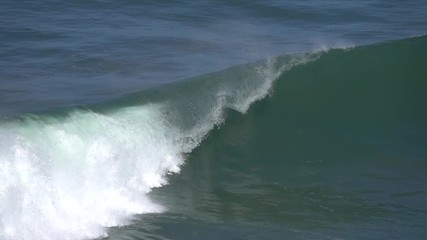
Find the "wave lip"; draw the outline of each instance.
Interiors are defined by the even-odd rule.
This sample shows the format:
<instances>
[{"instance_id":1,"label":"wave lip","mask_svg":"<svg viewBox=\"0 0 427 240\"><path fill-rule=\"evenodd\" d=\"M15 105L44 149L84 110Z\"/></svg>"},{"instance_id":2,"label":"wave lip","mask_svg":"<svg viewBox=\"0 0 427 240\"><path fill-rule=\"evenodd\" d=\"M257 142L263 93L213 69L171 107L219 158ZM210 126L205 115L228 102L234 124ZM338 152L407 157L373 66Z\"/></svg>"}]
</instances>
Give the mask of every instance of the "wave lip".
<instances>
[{"instance_id":1,"label":"wave lip","mask_svg":"<svg viewBox=\"0 0 427 240\"><path fill-rule=\"evenodd\" d=\"M425 66L427 54L427 36L345 49L330 50L314 61L296 67L282 74L274 85L274 96L252 105L245 115L229 110L226 122L210 134L209 138L189 156L188 164L169 186L155 192L156 198L169 208L170 214L162 214L161 218L155 221L165 229L149 231L162 236L184 239L189 236L185 230L175 231L178 226L187 229L203 229L219 236L239 236L243 233L249 236L248 229L270 238L289 236L301 237L346 238L351 231L364 229L361 238L371 238L372 234L384 237L392 236L425 236L426 211L425 196L418 194L420 189L426 188L427 130L427 113L424 108L427 101L427 70ZM129 236L129 231L120 231L119 236ZM142 223L132 229L145 229ZM398 233L390 233L389 229L399 229ZM338 226L334 231L324 226ZM176 215L182 220L175 224ZM272 230L277 229L277 234L270 235ZM250 226L243 230L237 226ZM382 225L380 229L370 227ZM145 236L141 230L138 236Z\"/></svg>"}]
</instances>

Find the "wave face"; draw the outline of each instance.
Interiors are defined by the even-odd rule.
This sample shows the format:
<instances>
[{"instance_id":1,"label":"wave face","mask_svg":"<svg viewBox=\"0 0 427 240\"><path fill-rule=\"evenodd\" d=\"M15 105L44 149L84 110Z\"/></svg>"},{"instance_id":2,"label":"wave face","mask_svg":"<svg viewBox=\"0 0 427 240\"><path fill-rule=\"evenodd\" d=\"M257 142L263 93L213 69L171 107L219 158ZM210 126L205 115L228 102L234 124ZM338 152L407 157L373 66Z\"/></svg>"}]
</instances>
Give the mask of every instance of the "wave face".
<instances>
[{"instance_id":1,"label":"wave face","mask_svg":"<svg viewBox=\"0 0 427 240\"><path fill-rule=\"evenodd\" d=\"M253 104L245 114L232 110L227 111L227 121L210 133L208 138L191 153L180 174L172 176L169 185L155 190L152 195L157 202L168 208L168 212L154 217L143 217L126 230L112 229L111 236L115 239L161 236L167 239L203 239L206 233L213 239L389 239L397 238L419 239L426 235L427 211L425 203L427 184L427 113L425 109L427 101L427 36L413 38L342 50L330 50L315 60L283 72L274 84L272 95Z\"/></svg>"},{"instance_id":2,"label":"wave face","mask_svg":"<svg viewBox=\"0 0 427 240\"><path fill-rule=\"evenodd\" d=\"M33 114L26 114L3 121L0 127L0 238L5 240L14 239L84 239L106 236L106 227L126 224L134 214L163 212L164 208L149 199L147 195L152 188L159 187L167 183L167 174L179 172L185 156L193 150L215 126L224 122L224 109L233 109L242 113L246 112L252 102L262 99L268 94L273 82L283 72L294 66L315 58L319 54L307 54L283 57L247 65L238 66L221 72L202 76L180 83L170 85L147 92L134 94L115 101L94 106L59 110Z\"/></svg>"},{"instance_id":3,"label":"wave face","mask_svg":"<svg viewBox=\"0 0 427 240\"><path fill-rule=\"evenodd\" d=\"M425 234L427 218L423 198L427 180L425 176L427 153L426 75L427 37L423 36L398 41L348 49L338 49L315 53L289 55L232 68L143 92L132 94L114 101L91 106L27 114L3 120L0 126L0 239L84 239L110 236L114 238L150 237L155 234L176 239L189 239L185 226L206 223L204 227L221 237L238 235L249 228L256 229L258 236L277 239L286 236L294 239L344 237L350 232L362 238L387 237L387 233L414 236ZM128 230L123 233L114 228L107 234L107 227L127 225L136 214L162 213L164 228L147 229L145 220L131 223L138 226L136 232ZM181 233L171 225L176 214L187 217L180 221ZM168 184L168 177L172 183L153 192L155 188ZM389 229L399 229L398 234Z\"/></svg>"}]
</instances>

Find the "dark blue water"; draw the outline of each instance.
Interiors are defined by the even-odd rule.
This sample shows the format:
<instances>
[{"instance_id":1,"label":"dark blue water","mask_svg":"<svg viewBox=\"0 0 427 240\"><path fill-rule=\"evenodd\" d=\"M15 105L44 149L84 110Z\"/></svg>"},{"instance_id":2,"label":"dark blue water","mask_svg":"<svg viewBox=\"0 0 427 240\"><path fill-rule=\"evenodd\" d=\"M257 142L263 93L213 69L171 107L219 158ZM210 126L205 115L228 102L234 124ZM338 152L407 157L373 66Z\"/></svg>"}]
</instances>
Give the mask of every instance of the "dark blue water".
<instances>
[{"instance_id":1,"label":"dark blue water","mask_svg":"<svg viewBox=\"0 0 427 240\"><path fill-rule=\"evenodd\" d=\"M218 70L240 63L245 63L265 57L337 46L352 46L424 34L427 28L425 14L427 5L422 1L324 1L320 3L316 1L197 1L192 3L182 1L3 1L0 10L0 49L1 55L0 62L1 76L0 113L6 115L73 105L78 105L107 100L128 93Z\"/></svg>"},{"instance_id":2,"label":"dark blue water","mask_svg":"<svg viewBox=\"0 0 427 240\"><path fill-rule=\"evenodd\" d=\"M425 112L427 84L427 3L421 0L399 1L193 1L6 1L0 5L0 239L70 240L93 239L397 239L427 239L427 178L427 117Z\"/></svg>"}]
</instances>

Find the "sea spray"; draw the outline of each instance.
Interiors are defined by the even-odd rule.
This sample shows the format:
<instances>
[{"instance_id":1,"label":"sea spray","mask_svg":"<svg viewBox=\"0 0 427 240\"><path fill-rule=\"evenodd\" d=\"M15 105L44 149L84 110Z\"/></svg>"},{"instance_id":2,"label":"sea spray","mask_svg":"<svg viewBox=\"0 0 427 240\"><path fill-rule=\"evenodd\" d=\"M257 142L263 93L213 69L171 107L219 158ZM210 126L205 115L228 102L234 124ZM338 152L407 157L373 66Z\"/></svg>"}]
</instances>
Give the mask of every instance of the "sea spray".
<instances>
[{"instance_id":1,"label":"sea spray","mask_svg":"<svg viewBox=\"0 0 427 240\"><path fill-rule=\"evenodd\" d=\"M202 76L191 80L165 87L153 96L143 101L133 100L131 104L111 104L112 108L96 107L68 109L60 113L44 113L23 115L12 120L4 121L0 126L0 239L85 239L107 236L105 227L127 224L133 214L153 213L165 211L163 207L151 201L147 195L152 188L167 184L167 174L178 173L184 161L184 154L191 152L215 126L224 121L224 109L229 108L245 113L252 102L262 99L268 94L275 79L284 71L295 65L314 59L319 54L303 54L281 57L256 63L234 67L221 72Z\"/></svg>"},{"instance_id":2,"label":"sea spray","mask_svg":"<svg viewBox=\"0 0 427 240\"><path fill-rule=\"evenodd\" d=\"M151 202L145 195L153 187L160 186L166 182L162 176L168 172L177 172L182 161L180 157L172 158L177 151L167 138L163 135L162 131L172 132L161 121L154 106L147 105L136 109L126 108L110 116L87 111L76 110L69 113L69 116L59 121L49 116L31 117L15 123L9 123L1 129L16 129L14 134L9 133L2 139L1 170L2 236L6 239L55 239L61 235L61 239L71 239L94 238L105 234L104 226L124 225L124 220L132 214L150 212L160 212L163 208ZM129 125L130 121L139 123Z\"/></svg>"}]
</instances>

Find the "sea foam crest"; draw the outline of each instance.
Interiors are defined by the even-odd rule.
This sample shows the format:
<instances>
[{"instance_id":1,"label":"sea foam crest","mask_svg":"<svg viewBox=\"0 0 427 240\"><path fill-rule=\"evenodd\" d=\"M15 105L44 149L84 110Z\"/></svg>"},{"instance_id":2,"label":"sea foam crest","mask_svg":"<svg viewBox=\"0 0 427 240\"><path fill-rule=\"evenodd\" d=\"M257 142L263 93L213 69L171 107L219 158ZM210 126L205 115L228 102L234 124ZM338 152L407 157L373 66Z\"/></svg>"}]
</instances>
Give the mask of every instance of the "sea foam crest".
<instances>
[{"instance_id":1,"label":"sea foam crest","mask_svg":"<svg viewBox=\"0 0 427 240\"><path fill-rule=\"evenodd\" d=\"M244 74L238 74L239 79L222 79L210 85L210 89L199 89L202 93L191 91L184 95L175 95L162 101L150 102L135 106L126 106L102 113L79 109L71 110L66 116L46 115L26 115L17 120L0 123L0 239L8 240L17 239L49 240L54 239L85 239L107 236L106 227L127 224L131 216L135 214L163 212L165 208L151 201L147 194L153 188L167 184L167 173L178 173L184 161L183 154L189 152L197 146L214 126L224 121L223 112L225 108L231 108L243 113L247 111L251 103L264 97L268 94L274 80L284 71L295 65L307 61L307 55L293 58L285 64L278 64L276 60L265 61ZM182 108L182 104L190 106ZM184 113L182 109L189 111Z\"/></svg>"}]
</instances>

